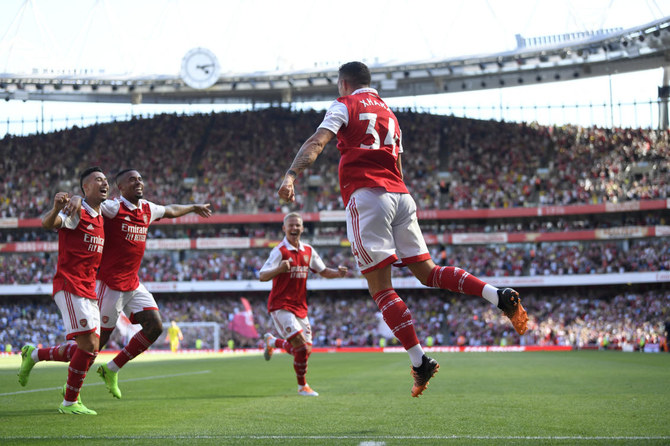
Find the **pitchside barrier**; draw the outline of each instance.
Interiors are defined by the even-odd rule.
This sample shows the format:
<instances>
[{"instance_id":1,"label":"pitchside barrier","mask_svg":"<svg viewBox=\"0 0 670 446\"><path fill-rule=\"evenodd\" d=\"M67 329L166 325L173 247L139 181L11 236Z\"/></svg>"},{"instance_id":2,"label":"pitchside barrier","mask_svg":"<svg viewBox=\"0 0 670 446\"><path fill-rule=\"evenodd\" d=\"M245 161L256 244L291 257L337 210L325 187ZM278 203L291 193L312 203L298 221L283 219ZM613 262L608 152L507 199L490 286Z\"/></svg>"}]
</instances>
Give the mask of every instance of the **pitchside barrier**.
<instances>
[{"instance_id":1,"label":"pitchside barrier","mask_svg":"<svg viewBox=\"0 0 670 446\"><path fill-rule=\"evenodd\" d=\"M572 346L536 346L448 346L424 347L424 351L429 352L520 352L545 351L569 351L574 350ZM401 347L314 347L311 353L406 353L406 351ZM252 354L257 355L262 354L263 349L255 348L248 348L232 349L224 348L219 350L209 349L179 349L175 354L221 353L225 354L240 355ZM159 349L150 349L143 354L164 354L169 355L173 353L169 350ZM117 354L119 350L104 350L99 353ZM285 354L281 349L275 349L275 354Z\"/></svg>"},{"instance_id":2,"label":"pitchside barrier","mask_svg":"<svg viewBox=\"0 0 670 446\"><path fill-rule=\"evenodd\" d=\"M590 350L601 350L596 346L586 346L578 348L571 346L547 346L537 345L513 346L446 346L424 347L424 351L428 352L451 353L489 353L555 351ZM231 349L225 348L217 350L205 348L203 349L180 349L174 354L169 350L161 349L149 349L143 354L161 355L182 355L205 354L244 355L259 355L263 353L263 349L255 348L249 348ZM401 347L314 347L311 352L316 353L405 353L405 350ZM658 344L647 344L642 352L649 353L662 353ZM0 357L17 355L21 352L0 352ZM114 355L118 354L119 350L104 350L99 353ZM617 350L625 352L633 352L635 348L617 348L609 350ZM280 349L276 349L274 354L286 354Z\"/></svg>"},{"instance_id":3,"label":"pitchside barrier","mask_svg":"<svg viewBox=\"0 0 670 446\"><path fill-rule=\"evenodd\" d=\"M480 279L497 287L504 287L513 286L514 288L537 287L594 286L670 282L670 271L656 271L652 272L636 272L609 274L540 275L536 276L501 277L480 276ZM194 281L172 282L144 282L145 287L152 293L230 292L269 292L273 282L262 282L253 280L228 280L226 281ZM326 280L312 279L307 282L308 290L314 291L323 290L367 290L367 281L363 278L353 278L351 279L334 279ZM0 285L0 294L12 296L29 295L52 295L52 284L31 284L29 285ZM393 285L395 289L420 289L427 288L416 279L417 278L393 278Z\"/></svg>"}]
</instances>

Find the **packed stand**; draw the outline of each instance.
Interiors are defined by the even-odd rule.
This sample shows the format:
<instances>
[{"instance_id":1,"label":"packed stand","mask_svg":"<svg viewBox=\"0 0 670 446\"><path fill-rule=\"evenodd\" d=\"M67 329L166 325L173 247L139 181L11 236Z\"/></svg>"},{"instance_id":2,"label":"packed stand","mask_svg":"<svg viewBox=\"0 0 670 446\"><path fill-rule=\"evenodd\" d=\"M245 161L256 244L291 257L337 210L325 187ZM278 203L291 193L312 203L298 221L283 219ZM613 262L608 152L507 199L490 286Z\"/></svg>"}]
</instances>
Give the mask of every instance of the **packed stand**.
<instances>
[{"instance_id":1,"label":"packed stand","mask_svg":"<svg viewBox=\"0 0 670 446\"><path fill-rule=\"evenodd\" d=\"M239 213L334 210L343 209L337 179L338 151L331 142L317 161L299 180L297 202L289 206L279 202L275 192L286 168L304 140L312 134L323 118L323 112L270 108L266 110L185 116L160 115L150 119L137 119L26 137L5 136L0 142L0 217L35 218L48 208L56 191L80 192L74 179L78 172L89 165L101 165L111 178L120 169L130 166L138 169L148 181L147 197L159 203L192 202L211 202L214 212ZM476 120L403 111L397 114L402 127L405 152L403 162L406 183L416 199L419 209L465 209L552 205L586 204L667 198L670 194L670 151L667 131L640 129L605 129L568 126L557 127Z\"/></svg>"},{"instance_id":2,"label":"packed stand","mask_svg":"<svg viewBox=\"0 0 670 446\"><path fill-rule=\"evenodd\" d=\"M435 290L402 290L401 294L412 312L418 336L424 345L430 335L436 345L462 346L503 345L563 345L577 347L620 347L625 343L639 346L640 342L661 343L667 339L666 324L670 324L670 291L664 286L631 288L623 292L614 288L520 289L523 303L530 317L529 329L525 335L520 337L499 310L480 298ZM385 332L383 322L373 301L363 289L350 291L311 292L308 299L315 346L379 346L380 338L385 338L390 346L396 345ZM25 343L52 344L64 341L64 332L57 307L49 297L2 298L0 309L0 345L10 345L15 352ZM229 324L236 312L244 310L237 295L156 295L165 326L173 319L178 323L191 322L214 322L220 325L220 345L224 348L232 338L236 347L258 347L259 339L243 338L229 329ZM252 305L254 321L259 334L275 330L267 312L267 294L252 293L246 296ZM116 332L108 346L112 350L125 343L120 334ZM182 348L193 348L195 340L186 338ZM166 349L166 345L160 340L151 348ZM212 339L199 332L211 349Z\"/></svg>"},{"instance_id":3,"label":"packed stand","mask_svg":"<svg viewBox=\"0 0 670 446\"><path fill-rule=\"evenodd\" d=\"M424 236L434 236L447 234L504 232L511 233L538 232L542 233L576 231L635 226L646 227L670 224L670 210L659 210L652 212L608 213L604 215L594 215L590 214L567 216L550 216L546 218L515 218L479 220L421 220L420 224ZM212 238L243 237L280 241L284 236L279 225L274 223L232 224L165 225L154 224L149 227L148 239ZM47 231L36 228L16 228L4 229L0 235L0 243L47 241L58 241L58 231ZM305 222L305 240L315 237L338 237L345 239L347 235L344 223L333 223L317 224Z\"/></svg>"}]
</instances>

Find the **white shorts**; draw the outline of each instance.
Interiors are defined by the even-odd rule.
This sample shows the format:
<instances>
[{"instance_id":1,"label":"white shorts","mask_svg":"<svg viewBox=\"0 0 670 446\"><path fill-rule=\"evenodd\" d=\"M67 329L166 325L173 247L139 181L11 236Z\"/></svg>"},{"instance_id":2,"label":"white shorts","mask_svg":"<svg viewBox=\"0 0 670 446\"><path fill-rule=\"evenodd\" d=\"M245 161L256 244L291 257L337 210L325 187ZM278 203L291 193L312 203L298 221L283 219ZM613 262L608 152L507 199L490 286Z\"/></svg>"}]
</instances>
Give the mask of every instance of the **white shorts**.
<instances>
[{"instance_id":1,"label":"white shorts","mask_svg":"<svg viewBox=\"0 0 670 446\"><path fill-rule=\"evenodd\" d=\"M284 339L288 340L297 335L302 331L307 344L312 344L312 330L308 318L298 318L290 311L280 309L271 312L270 314L277 330Z\"/></svg>"},{"instance_id":2,"label":"white shorts","mask_svg":"<svg viewBox=\"0 0 670 446\"><path fill-rule=\"evenodd\" d=\"M139 284L138 288L132 291L124 292L110 289L103 281L96 280L96 293L98 300L102 325L102 329L107 330L113 330L116 326L117 320L121 311L127 315L131 323L136 323L133 316L137 313L149 310L154 310L158 311L158 307L152 294L147 290L143 284Z\"/></svg>"},{"instance_id":3,"label":"white shorts","mask_svg":"<svg viewBox=\"0 0 670 446\"><path fill-rule=\"evenodd\" d=\"M99 338L100 334L100 315L97 303L95 300L74 295L65 291L59 291L54 296L54 300L60 311L63 317L67 340L73 339L77 336L94 332Z\"/></svg>"},{"instance_id":4,"label":"white shorts","mask_svg":"<svg viewBox=\"0 0 670 446\"><path fill-rule=\"evenodd\" d=\"M362 273L366 273L400 261L405 265L429 259L431 258L416 217L416 204L412 197L408 194L386 192L383 188L364 188L354 191L347 205L346 212L347 235L351 245L353 254Z\"/></svg>"}]
</instances>

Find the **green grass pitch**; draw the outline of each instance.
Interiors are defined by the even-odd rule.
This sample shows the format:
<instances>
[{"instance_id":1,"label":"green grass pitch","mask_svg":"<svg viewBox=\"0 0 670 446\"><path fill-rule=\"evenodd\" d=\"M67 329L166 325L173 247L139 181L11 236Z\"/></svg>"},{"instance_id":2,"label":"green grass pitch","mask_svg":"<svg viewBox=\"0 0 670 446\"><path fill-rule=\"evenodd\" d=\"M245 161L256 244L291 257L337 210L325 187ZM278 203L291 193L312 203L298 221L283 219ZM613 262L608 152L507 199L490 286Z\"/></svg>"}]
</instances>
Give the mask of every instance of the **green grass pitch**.
<instances>
[{"instance_id":1,"label":"green grass pitch","mask_svg":"<svg viewBox=\"0 0 670 446\"><path fill-rule=\"evenodd\" d=\"M322 395L316 398L298 396L291 358L285 354L276 355L267 363L260 354L236 355L146 354L127 364L119 376L123 399L113 400L95 372L97 365L111 358L101 354L86 379L81 396L84 404L98 412L98 416L72 416L57 413L61 398L58 389L66 379L66 366L62 363L37 363L25 388L19 386L16 376L21 357L0 357L0 444L9 445L115 444L218 445L276 444L281 445L407 445L466 444L575 445L670 444L670 354L583 351L575 352L475 353L434 353L442 367L420 399L410 398L411 379L407 354L401 353L321 353L310 356L308 383Z\"/></svg>"}]
</instances>

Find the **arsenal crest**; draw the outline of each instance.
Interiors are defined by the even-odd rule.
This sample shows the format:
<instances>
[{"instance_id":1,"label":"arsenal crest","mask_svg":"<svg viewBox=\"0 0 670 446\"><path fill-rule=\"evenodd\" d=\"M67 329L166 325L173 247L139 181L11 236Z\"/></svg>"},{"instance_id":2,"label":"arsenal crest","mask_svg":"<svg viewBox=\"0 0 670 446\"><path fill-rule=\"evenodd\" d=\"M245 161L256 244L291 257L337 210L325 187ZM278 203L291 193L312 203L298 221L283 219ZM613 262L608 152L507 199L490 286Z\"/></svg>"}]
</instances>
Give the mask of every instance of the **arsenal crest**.
<instances>
[{"instance_id":1,"label":"arsenal crest","mask_svg":"<svg viewBox=\"0 0 670 446\"><path fill-rule=\"evenodd\" d=\"M304 262L307 263L309 262L309 256L307 255L303 255Z\"/></svg>"},{"instance_id":2,"label":"arsenal crest","mask_svg":"<svg viewBox=\"0 0 670 446\"><path fill-rule=\"evenodd\" d=\"M87 320L85 319L81 319L79 322L82 327L86 327L87 325Z\"/></svg>"},{"instance_id":3,"label":"arsenal crest","mask_svg":"<svg viewBox=\"0 0 670 446\"><path fill-rule=\"evenodd\" d=\"M148 222L148 219L145 213L142 217L145 224L149 223Z\"/></svg>"},{"instance_id":4,"label":"arsenal crest","mask_svg":"<svg viewBox=\"0 0 670 446\"><path fill-rule=\"evenodd\" d=\"M108 316L103 316L102 318L102 322L106 324L108 322L109 318Z\"/></svg>"}]
</instances>

